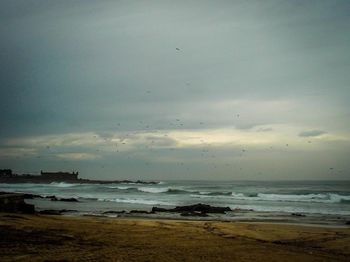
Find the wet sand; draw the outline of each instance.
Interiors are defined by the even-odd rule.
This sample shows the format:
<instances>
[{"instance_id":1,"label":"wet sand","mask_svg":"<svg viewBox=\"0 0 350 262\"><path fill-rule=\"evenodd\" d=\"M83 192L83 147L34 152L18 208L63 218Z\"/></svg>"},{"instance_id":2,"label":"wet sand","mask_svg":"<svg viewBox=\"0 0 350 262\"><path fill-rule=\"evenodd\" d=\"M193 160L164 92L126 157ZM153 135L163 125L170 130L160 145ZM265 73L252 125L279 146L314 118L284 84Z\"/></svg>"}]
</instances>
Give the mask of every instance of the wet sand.
<instances>
[{"instance_id":1,"label":"wet sand","mask_svg":"<svg viewBox=\"0 0 350 262\"><path fill-rule=\"evenodd\" d=\"M350 227L339 228L276 224L200 221L149 220L145 219L126 219L87 217L74 217L10 214L0 214L0 261L147 261L294 261L349 261L350 255Z\"/></svg>"}]
</instances>

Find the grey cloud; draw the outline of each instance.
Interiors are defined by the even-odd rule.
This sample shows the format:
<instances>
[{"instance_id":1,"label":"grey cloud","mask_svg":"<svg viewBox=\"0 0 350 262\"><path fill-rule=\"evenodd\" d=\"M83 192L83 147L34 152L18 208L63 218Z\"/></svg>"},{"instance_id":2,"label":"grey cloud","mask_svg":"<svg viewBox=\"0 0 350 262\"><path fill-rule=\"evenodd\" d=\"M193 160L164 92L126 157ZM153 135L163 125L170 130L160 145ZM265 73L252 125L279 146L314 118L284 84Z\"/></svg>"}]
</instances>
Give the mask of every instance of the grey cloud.
<instances>
[{"instance_id":1,"label":"grey cloud","mask_svg":"<svg viewBox=\"0 0 350 262\"><path fill-rule=\"evenodd\" d=\"M0 141L13 137L92 132L108 140L115 133L130 133L142 130L198 129L235 128L244 130L271 131L260 127L278 124L287 126L299 125L307 130L315 126L341 133L349 130L350 96L349 82L350 58L349 42L350 6L349 1L279 1L275 0L259 1L140 1L78 0L74 1L16 0L2 0L0 4L0 106L1 118ZM280 100L298 101L298 105L274 104ZM238 105L227 105L227 101L244 101ZM174 142L163 139L160 144L169 145ZM241 114L240 119L234 118L235 114Z\"/></svg>"},{"instance_id":2,"label":"grey cloud","mask_svg":"<svg viewBox=\"0 0 350 262\"><path fill-rule=\"evenodd\" d=\"M310 130L308 131L304 131L299 133L299 136L302 137L316 137L326 133L325 131L317 130Z\"/></svg>"},{"instance_id":3,"label":"grey cloud","mask_svg":"<svg viewBox=\"0 0 350 262\"><path fill-rule=\"evenodd\" d=\"M149 145L157 147L166 147L175 146L177 145L177 141L171 138L167 137L149 136L147 136L146 139L148 141Z\"/></svg>"},{"instance_id":4,"label":"grey cloud","mask_svg":"<svg viewBox=\"0 0 350 262\"><path fill-rule=\"evenodd\" d=\"M256 130L259 132L268 132L273 131L273 128L269 128L267 127L265 128L263 127Z\"/></svg>"},{"instance_id":5,"label":"grey cloud","mask_svg":"<svg viewBox=\"0 0 350 262\"><path fill-rule=\"evenodd\" d=\"M235 127L237 129L246 130L250 130L256 127L257 126L261 125L260 124L248 123L243 123L241 124L236 124Z\"/></svg>"}]
</instances>

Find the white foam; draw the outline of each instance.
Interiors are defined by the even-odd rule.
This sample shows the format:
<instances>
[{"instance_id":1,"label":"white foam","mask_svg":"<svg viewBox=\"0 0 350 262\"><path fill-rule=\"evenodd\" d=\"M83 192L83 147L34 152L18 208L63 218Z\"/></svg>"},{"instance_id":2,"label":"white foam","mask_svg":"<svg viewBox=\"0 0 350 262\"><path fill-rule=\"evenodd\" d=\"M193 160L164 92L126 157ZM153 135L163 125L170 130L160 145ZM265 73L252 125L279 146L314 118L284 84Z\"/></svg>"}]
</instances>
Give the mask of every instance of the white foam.
<instances>
[{"instance_id":1,"label":"white foam","mask_svg":"<svg viewBox=\"0 0 350 262\"><path fill-rule=\"evenodd\" d=\"M168 192L169 188L168 187L164 188L148 187L139 187L138 190L142 192L151 193L163 193Z\"/></svg>"},{"instance_id":2,"label":"white foam","mask_svg":"<svg viewBox=\"0 0 350 262\"><path fill-rule=\"evenodd\" d=\"M121 186L107 186L107 188L114 189L125 190L132 189L135 187Z\"/></svg>"},{"instance_id":3,"label":"white foam","mask_svg":"<svg viewBox=\"0 0 350 262\"><path fill-rule=\"evenodd\" d=\"M292 213L313 214L334 215L335 213L339 215L350 215L350 212L345 210L335 210L337 211L314 207L302 208L304 207L291 206L285 205L287 206L273 206L267 205L269 206L255 205L232 205L229 207L233 210L237 209L246 210L251 210L259 212L281 212Z\"/></svg>"},{"instance_id":4,"label":"white foam","mask_svg":"<svg viewBox=\"0 0 350 262\"><path fill-rule=\"evenodd\" d=\"M190 197L195 198L209 198L224 199L233 199L233 197L232 196L220 195L203 195L191 194Z\"/></svg>"},{"instance_id":5,"label":"white foam","mask_svg":"<svg viewBox=\"0 0 350 262\"><path fill-rule=\"evenodd\" d=\"M137 199L127 199L123 198L107 199L106 199L101 198L97 200L100 201L114 202L123 203L139 204L150 205L162 205L173 206L174 204L169 202L153 200Z\"/></svg>"},{"instance_id":6,"label":"white foam","mask_svg":"<svg viewBox=\"0 0 350 262\"><path fill-rule=\"evenodd\" d=\"M335 194L329 194L330 198L330 199L332 202L333 203L337 203L345 200L346 201L350 201L350 196L341 195Z\"/></svg>"},{"instance_id":7,"label":"white foam","mask_svg":"<svg viewBox=\"0 0 350 262\"><path fill-rule=\"evenodd\" d=\"M270 194L260 193L255 196L250 197L245 195L241 193L232 193L232 197L237 200L244 200L267 201L271 201L300 202L323 203L339 203L343 200L350 200L350 196L347 196L335 194L305 194L301 195L289 194Z\"/></svg>"},{"instance_id":8,"label":"white foam","mask_svg":"<svg viewBox=\"0 0 350 262\"><path fill-rule=\"evenodd\" d=\"M74 184L63 182L54 182L50 183L51 186L60 187L73 187L81 184Z\"/></svg>"},{"instance_id":9,"label":"white foam","mask_svg":"<svg viewBox=\"0 0 350 262\"><path fill-rule=\"evenodd\" d=\"M255 196L247 196L242 193L237 193L233 192L230 196L220 195L206 195L201 192L198 194L193 194L189 196L196 198L220 198L236 200L257 201L263 201L286 202L299 202L322 203L340 203L343 201L350 201L350 195L342 195L329 193L325 194L305 194L301 195L287 194L270 194L260 193Z\"/></svg>"}]
</instances>

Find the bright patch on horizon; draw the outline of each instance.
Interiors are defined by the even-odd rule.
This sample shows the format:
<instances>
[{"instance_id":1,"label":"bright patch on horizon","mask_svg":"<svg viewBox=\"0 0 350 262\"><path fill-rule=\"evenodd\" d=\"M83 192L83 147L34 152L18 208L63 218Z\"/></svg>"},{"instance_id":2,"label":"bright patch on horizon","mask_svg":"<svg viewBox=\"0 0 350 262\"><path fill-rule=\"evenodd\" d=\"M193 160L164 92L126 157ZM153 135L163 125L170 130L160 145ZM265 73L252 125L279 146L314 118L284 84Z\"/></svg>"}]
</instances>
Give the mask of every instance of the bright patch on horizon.
<instances>
[{"instance_id":1,"label":"bright patch on horizon","mask_svg":"<svg viewBox=\"0 0 350 262\"><path fill-rule=\"evenodd\" d=\"M66 160L76 161L77 160L94 160L98 158L99 158L99 156L95 154L85 153L63 153L61 154L60 154L55 155L59 158Z\"/></svg>"},{"instance_id":2,"label":"bright patch on horizon","mask_svg":"<svg viewBox=\"0 0 350 262\"><path fill-rule=\"evenodd\" d=\"M307 148L306 140L312 139L314 143L320 145L324 142L350 141L350 134L332 134L324 132L313 136L299 136L304 131L299 131L305 128L282 125L275 125L273 126L259 126L253 129L248 130L231 128L213 129L177 130L163 130L159 132L148 131L126 132L119 133L115 132L103 137L93 132L40 136L25 138L10 139L6 141L0 151L0 157L20 156L24 154L33 155L42 150L48 150L58 157L66 159L81 159L92 160L99 157L100 152L123 152L137 150L141 148L151 148L155 150L165 148L196 148L209 145L217 147L245 146L256 148L270 146L282 146L287 144L303 150ZM77 153L76 149L85 150L89 149L93 150L95 149L99 152L93 153ZM75 152L60 152L60 148L67 150L75 150Z\"/></svg>"}]
</instances>

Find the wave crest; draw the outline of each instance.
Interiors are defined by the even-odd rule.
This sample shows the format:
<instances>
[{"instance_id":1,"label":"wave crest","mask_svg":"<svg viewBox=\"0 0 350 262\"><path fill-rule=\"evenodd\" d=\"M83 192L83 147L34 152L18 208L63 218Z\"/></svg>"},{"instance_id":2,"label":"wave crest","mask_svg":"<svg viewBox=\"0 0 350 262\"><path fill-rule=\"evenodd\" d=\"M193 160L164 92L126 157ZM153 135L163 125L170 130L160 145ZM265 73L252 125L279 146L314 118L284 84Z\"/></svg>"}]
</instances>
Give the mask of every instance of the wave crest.
<instances>
[{"instance_id":1,"label":"wave crest","mask_svg":"<svg viewBox=\"0 0 350 262\"><path fill-rule=\"evenodd\" d=\"M197 194L191 195L191 197L198 198L228 198L234 200L260 201L264 201L287 202L300 202L321 203L335 203L350 204L350 195L341 195L333 193L313 194L304 194L300 195L290 194L276 194L258 193L254 194L246 193L237 193L233 192L230 194L223 194L219 195L211 194Z\"/></svg>"}]
</instances>

